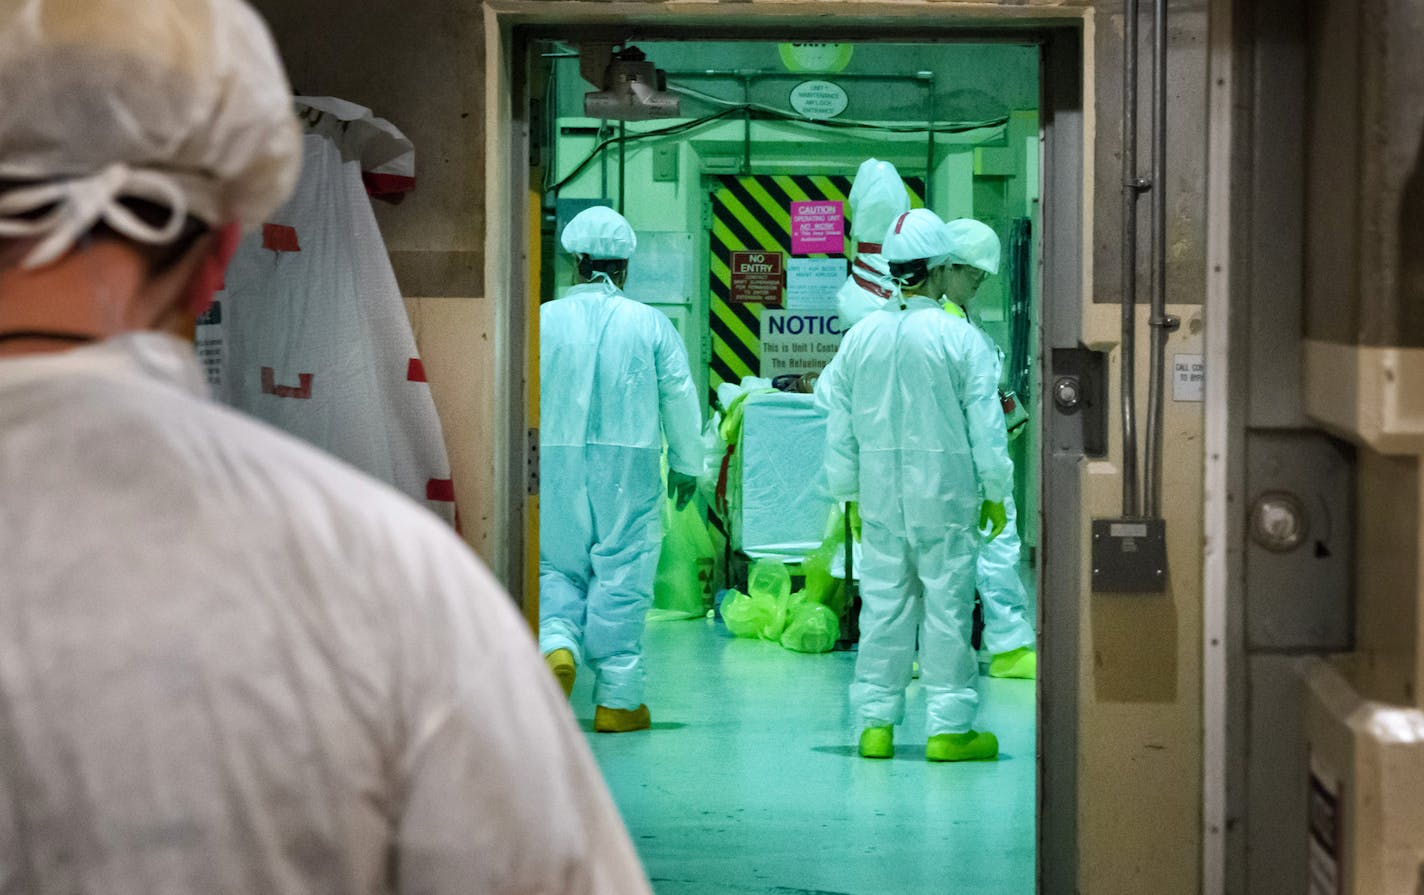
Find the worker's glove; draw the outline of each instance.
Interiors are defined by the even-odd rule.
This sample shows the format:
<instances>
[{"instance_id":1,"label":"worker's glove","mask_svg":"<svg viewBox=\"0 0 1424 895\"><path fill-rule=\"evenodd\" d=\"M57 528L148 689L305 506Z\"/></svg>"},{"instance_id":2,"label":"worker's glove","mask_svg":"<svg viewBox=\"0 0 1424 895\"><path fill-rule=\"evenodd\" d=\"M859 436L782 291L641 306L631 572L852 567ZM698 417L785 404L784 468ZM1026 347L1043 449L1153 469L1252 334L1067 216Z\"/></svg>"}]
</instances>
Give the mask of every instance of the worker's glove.
<instances>
[{"instance_id":1,"label":"worker's glove","mask_svg":"<svg viewBox=\"0 0 1424 895\"><path fill-rule=\"evenodd\" d=\"M862 524L861 518L858 509L858 503L850 501L847 505L847 514L853 538L856 542L861 540Z\"/></svg>"},{"instance_id":2,"label":"worker's glove","mask_svg":"<svg viewBox=\"0 0 1424 895\"><path fill-rule=\"evenodd\" d=\"M696 492L697 484L697 478L674 470L669 470L668 477L668 497L676 501L675 507L679 511L683 510L691 501Z\"/></svg>"},{"instance_id":3,"label":"worker's glove","mask_svg":"<svg viewBox=\"0 0 1424 895\"><path fill-rule=\"evenodd\" d=\"M985 536L985 541L991 541L1001 534L1006 525L1007 517L1004 502L984 500L981 505L979 521L979 529Z\"/></svg>"}]
</instances>

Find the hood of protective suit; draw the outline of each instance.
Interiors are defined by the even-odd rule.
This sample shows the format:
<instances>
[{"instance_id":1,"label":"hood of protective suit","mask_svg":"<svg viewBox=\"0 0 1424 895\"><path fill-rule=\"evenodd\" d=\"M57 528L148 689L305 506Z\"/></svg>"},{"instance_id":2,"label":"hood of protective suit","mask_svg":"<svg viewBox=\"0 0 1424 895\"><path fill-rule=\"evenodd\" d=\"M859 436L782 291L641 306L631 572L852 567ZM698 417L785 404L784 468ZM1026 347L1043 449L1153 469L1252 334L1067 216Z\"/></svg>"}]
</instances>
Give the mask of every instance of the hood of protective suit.
<instances>
[{"instance_id":1,"label":"hood of protective suit","mask_svg":"<svg viewBox=\"0 0 1424 895\"><path fill-rule=\"evenodd\" d=\"M889 263L900 263L926 258L931 269L948 262L951 246L942 221L928 209L920 208L910 210L896 217L882 239L882 255Z\"/></svg>"},{"instance_id":2,"label":"hood of protective suit","mask_svg":"<svg viewBox=\"0 0 1424 895\"><path fill-rule=\"evenodd\" d=\"M136 241L161 244L175 239L187 214L216 226L234 220L252 229L285 200L295 184L301 160L300 132L292 110L292 94L268 30L249 5L239 0L7 0L0 8L0 179L37 183L0 195L0 236L41 239L24 264L33 268L59 258L101 219ZM175 212L168 227L147 226L117 204L120 197L145 198ZM34 212L53 206L54 210L33 220Z\"/></svg>"},{"instance_id":3,"label":"hood of protective suit","mask_svg":"<svg viewBox=\"0 0 1424 895\"><path fill-rule=\"evenodd\" d=\"M628 221L620 214L607 206L594 206L582 211L566 224L560 241L565 250L574 255L586 255L594 259L629 259L636 248L636 236Z\"/></svg>"},{"instance_id":4,"label":"hood of protective suit","mask_svg":"<svg viewBox=\"0 0 1424 895\"><path fill-rule=\"evenodd\" d=\"M852 234L857 242L878 243L898 216L909 210L910 203L908 194L895 166L890 163L872 158L864 161L857 171L848 200L851 211Z\"/></svg>"},{"instance_id":5,"label":"hood of protective suit","mask_svg":"<svg viewBox=\"0 0 1424 895\"><path fill-rule=\"evenodd\" d=\"M949 246L950 262L975 267L990 275L996 275L999 269L1001 246L998 236L988 225L973 219L963 218L950 221L945 226L945 233Z\"/></svg>"}]
</instances>

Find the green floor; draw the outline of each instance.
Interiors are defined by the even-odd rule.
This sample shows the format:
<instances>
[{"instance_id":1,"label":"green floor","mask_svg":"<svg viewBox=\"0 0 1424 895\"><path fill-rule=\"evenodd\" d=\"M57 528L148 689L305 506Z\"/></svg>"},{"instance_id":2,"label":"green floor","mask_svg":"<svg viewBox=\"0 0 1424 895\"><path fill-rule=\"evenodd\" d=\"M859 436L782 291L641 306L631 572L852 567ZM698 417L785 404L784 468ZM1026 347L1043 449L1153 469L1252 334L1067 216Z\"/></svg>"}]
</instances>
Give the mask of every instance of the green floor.
<instances>
[{"instance_id":1,"label":"green floor","mask_svg":"<svg viewBox=\"0 0 1424 895\"><path fill-rule=\"evenodd\" d=\"M653 715L652 731L618 735L592 734L591 675L580 675L572 700L658 895L697 895L762 893L828 895L1029 895L1034 891L1035 682L982 678L983 703L978 728L993 730L1001 738L1001 758L995 763L931 764L924 761L924 695L917 682L911 685L907 722L896 730L896 757L886 762L858 758L846 696L855 654L798 655L770 642L731 638L719 622L693 620L649 622L644 641L650 672L647 700Z\"/></svg>"}]
</instances>

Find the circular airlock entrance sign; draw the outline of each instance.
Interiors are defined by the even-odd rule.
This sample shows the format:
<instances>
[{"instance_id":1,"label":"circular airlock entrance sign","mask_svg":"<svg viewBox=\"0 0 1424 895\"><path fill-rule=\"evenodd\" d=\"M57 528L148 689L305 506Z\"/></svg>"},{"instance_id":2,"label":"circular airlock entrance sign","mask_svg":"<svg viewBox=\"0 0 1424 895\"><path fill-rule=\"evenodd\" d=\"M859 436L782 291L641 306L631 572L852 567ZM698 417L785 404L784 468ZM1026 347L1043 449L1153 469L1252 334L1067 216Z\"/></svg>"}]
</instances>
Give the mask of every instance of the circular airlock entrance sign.
<instances>
[{"instance_id":1,"label":"circular airlock entrance sign","mask_svg":"<svg viewBox=\"0 0 1424 895\"><path fill-rule=\"evenodd\" d=\"M810 80L799 84L790 92L790 105L799 114L810 119L827 119L834 118L844 112L848 106L848 97L845 90L833 82L822 80Z\"/></svg>"}]
</instances>

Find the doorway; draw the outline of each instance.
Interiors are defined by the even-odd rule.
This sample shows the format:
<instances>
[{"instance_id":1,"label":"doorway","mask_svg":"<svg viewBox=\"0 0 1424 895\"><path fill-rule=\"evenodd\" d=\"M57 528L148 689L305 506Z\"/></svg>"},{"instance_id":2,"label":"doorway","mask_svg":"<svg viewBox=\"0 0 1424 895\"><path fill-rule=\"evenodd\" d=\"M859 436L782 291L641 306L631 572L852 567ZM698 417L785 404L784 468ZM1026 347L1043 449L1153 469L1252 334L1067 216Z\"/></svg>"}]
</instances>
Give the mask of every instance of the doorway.
<instances>
[{"instance_id":1,"label":"doorway","mask_svg":"<svg viewBox=\"0 0 1424 895\"><path fill-rule=\"evenodd\" d=\"M633 261L626 292L666 313L682 337L708 418L720 410L718 389L773 370L768 353L798 369L815 364L818 348L783 349L770 322L798 310L780 302L732 301L730 253L775 250L788 262L840 262L843 279L849 251L795 251L792 203L845 203L858 162L871 156L896 162L916 205L927 205L945 218L974 217L991 223L1005 246L1006 270L976 301L977 321L1002 349L1035 423L1014 448L1024 579L1035 596L1046 581L1039 507L1045 421L1039 400L1048 314L1043 303L1045 271L1056 266L1041 235L1050 224L1040 195L1055 176L1042 167L1042 148L1066 119L1043 120L1045 40L855 43L862 69L791 72L782 42L627 39L658 65L687 102L677 122L611 122L583 117L577 50L567 34L528 33L519 41L529 77L530 259L522 294L550 300L569 282L570 262L557 248L560 225L590 203L618 207L638 231L643 264ZM655 716L651 735L590 738L659 893L718 891L940 891L943 885L975 892L1028 892L1045 861L1044 824L1058 824L1054 843L1071 827L1071 817L1049 821L1035 805L1044 799L1038 716L1044 689L1023 681L989 681L984 714L1012 736L1003 761L958 789L943 775L941 792L912 775L940 769L909 761L870 765L856 758L844 694L854 653L797 654L770 642L733 638L716 618L716 596L745 583L728 554L752 561L732 519L708 517L718 560L707 586L713 616L650 622L646 634ZM756 117L752 109L786 107L788 91L810 80L847 83L844 117L836 124ZM978 118L972 87L941 97L923 82L967 84L936 65L1021 79L1028 100ZM824 319L820 338L791 343L834 349L835 323ZM1044 668L1072 668L1066 636L1062 653ZM586 681L575 692L575 706L591 710ZM1072 719L1070 699L1063 699L1054 718ZM908 744L923 736L910 725L899 734ZM663 132L704 117L709 121L682 131ZM718 83L715 71L743 72ZM744 72L769 71L758 84ZM1063 788L1066 772L1047 782ZM902 97L889 88L901 78Z\"/></svg>"}]
</instances>

